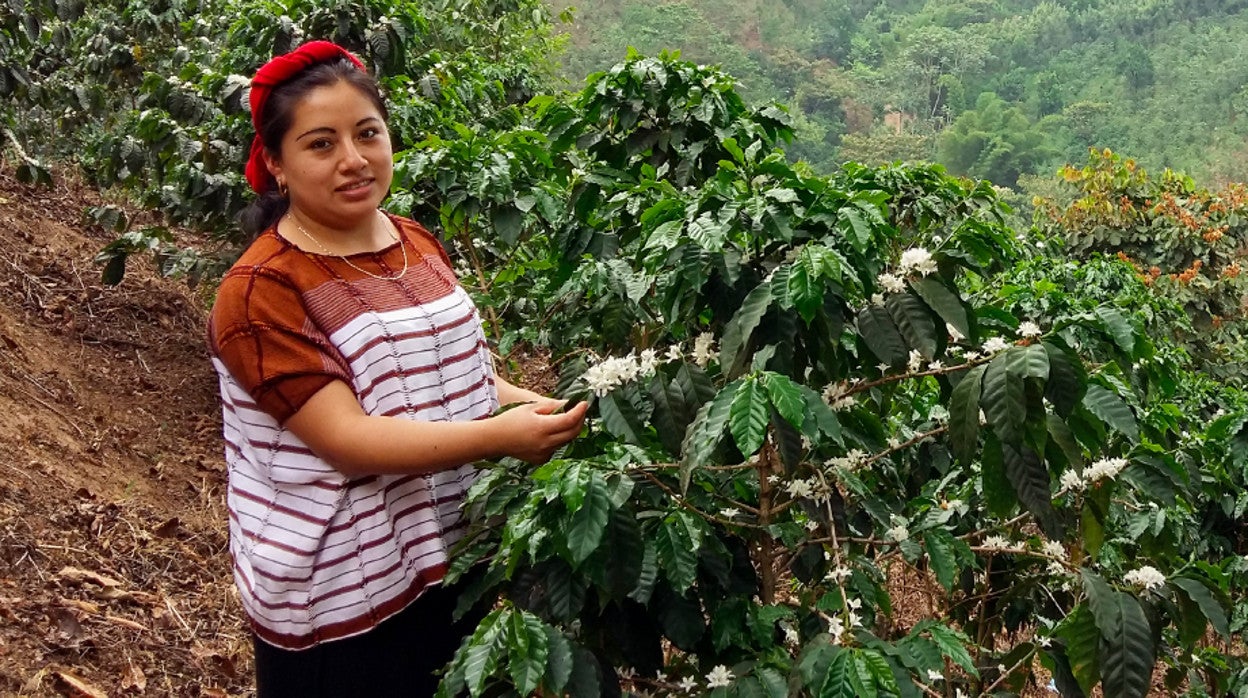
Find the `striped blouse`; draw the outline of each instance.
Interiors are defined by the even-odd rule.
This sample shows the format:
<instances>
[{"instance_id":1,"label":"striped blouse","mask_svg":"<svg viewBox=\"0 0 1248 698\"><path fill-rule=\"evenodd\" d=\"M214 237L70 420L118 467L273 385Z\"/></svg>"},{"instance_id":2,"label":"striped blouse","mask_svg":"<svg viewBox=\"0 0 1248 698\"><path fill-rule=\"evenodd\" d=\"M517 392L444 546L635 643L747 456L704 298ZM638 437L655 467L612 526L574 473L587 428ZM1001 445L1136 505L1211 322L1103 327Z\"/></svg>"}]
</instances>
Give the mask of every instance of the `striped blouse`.
<instances>
[{"instance_id":1,"label":"striped blouse","mask_svg":"<svg viewBox=\"0 0 1248 698\"><path fill-rule=\"evenodd\" d=\"M260 235L223 279L209 321L209 344L220 387L229 478L228 498L230 543L235 579L244 607L258 636L277 646L295 650L364 632L409 604L446 573L448 547L463 536L460 503L475 474L472 464L430 476L375 476L350 479L320 459L282 425L318 390L337 379L352 387L366 413L430 422L487 418L499 406L490 356L476 308L456 280L441 245L415 222L393 217L412 268L399 280L376 279L359 272L339 258L308 253L293 246L272 229ZM351 256L352 263L381 276L391 276L403 268L403 250L396 244L380 252Z\"/></svg>"}]
</instances>

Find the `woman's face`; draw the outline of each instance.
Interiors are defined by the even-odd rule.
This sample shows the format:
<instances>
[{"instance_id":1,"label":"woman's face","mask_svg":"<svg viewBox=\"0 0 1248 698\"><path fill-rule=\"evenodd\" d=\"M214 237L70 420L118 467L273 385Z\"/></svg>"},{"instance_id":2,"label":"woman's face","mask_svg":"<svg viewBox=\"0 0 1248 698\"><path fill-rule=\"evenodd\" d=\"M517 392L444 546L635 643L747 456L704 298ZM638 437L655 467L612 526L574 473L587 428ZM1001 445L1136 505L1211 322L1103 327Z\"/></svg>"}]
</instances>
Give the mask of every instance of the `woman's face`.
<instances>
[{"instance_id":1,"label":"woman's face","mask_svg":"<svg viewBox=\"0 0 1248 698\"><path fill-rule=\"evenodd\" d=\"M332 85L314 89L295 104L291 126L282 139L280 157L267 159L270 170L279 182L284 181L289 189L290 204L296 215L331 229L348 230L374 222L377 208L388 193L393 174L391 144L382 115L367 96L346 81L340 81Z\"/></svg>"}]
</instances>

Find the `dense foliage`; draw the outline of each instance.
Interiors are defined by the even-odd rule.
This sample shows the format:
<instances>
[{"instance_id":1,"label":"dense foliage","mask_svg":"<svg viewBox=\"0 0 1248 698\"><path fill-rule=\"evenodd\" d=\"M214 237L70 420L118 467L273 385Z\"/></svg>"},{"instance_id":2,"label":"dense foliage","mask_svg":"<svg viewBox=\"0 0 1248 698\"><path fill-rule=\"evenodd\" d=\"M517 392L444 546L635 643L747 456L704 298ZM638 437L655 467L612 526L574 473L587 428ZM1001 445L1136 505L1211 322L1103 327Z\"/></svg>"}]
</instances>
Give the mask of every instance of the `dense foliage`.
<instances>
[{"instance_id":1,"label":"dense foliage","mask_svg":"<svg viewBox=\"0 0 1248 698\"><path fill-rule=\"evenodd\" d=\"M36 180L50 159L74 158L98 184L127 192L171 221L233 234L228 221L247 196L240 173L248 132L243 75L302 37L329 36L360 52L386 85L397 143L393 210L421 218L450 243L504 357L517 342L543 345L559 356L562 394L592 400L590 430L546 466L488 463L470 496L471 530L451 573L482 572L473 592L497 602L447 671L444 694L597 696L636 692L738 696L904 696L1015 695L1050 678L1061 695L1145 696L1156 676L1171 694L1248 695L1243 646L1247 624L1248 399L1228 380L1238 356L1237 309L1241 189L1208 193L1174 172L1152 180L1132 163L1098 151L1084 168L1065 169L1066 197L1036 202L1037 226L1012 229L998 189L933 165L845 166L827 174L788 157L802 115L743 98L732 76L670 56L631 54L569 95L546 90L541 75L552 47L542 6L525 0L444 0L416 5L232 2L219 3L28 3L4 16L7 136L25 178ZM100 260L115 281L129 252L154 248L168 271L206 269L206 257L175 249L160 226L136 230L113 208L88 212L88 221L124 232ZM966 137L1017 120L1013 108L984 97L981 115L957 132ZM956 83L930 72L925 110L953 101ZM1002 140L998 162L1022 171ZM949 36L931 31L924 48L936 51ZM988 54L961 52L964 67ZM1216 316L1229 335L1210 335Z\"/></svg>"},{"instance_id":2,"label":"dense foliage","mask_svg":"<svg viewBox=\"0 0 1248 698\"><path fill-rule=\"evenodd\" d=\"M799 140L790 151L824 167L853 159L873 163L944 157L955 140L963 158L945 163L956 173L988 178L1001 185L1014 186L994 165L1004 140L1025 173L1046 175L1064 161L1079 161L1091 146L1136 154L1152 168L1173 167L1222 181L1244 180L1245 100L1248 77L1242 61L1248 18L1245 3L1112 0L1022 2L1015 0L809 0L689 0L664 4L641 0L586 0L570 4L577 8L563 73L572 80L615 63L627 45L652 55L663 49L680 50L687 59L718 66L741 80L749 97L777 99L794 111ZM965 119L978 125L985 138L972 146L954 126ZM1001 101L987 112L980 102L987 93Z\"/></svg>"}]
</instances>

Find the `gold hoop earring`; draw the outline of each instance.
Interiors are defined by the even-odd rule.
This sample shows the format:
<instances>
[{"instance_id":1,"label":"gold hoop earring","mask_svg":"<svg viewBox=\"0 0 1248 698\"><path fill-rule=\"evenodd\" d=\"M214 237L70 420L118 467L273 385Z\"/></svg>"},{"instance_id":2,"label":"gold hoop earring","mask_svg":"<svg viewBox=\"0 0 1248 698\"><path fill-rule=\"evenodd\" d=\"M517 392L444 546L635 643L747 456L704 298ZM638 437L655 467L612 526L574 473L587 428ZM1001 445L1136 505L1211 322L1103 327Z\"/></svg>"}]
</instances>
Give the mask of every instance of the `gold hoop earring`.
<instances>
[{"instance_id":1,"label":"gold hoop earring","mask_svg":"<svg viewBox=\"0 0 1248 698\"><path fill-rule=\"evenodd\" d=\"M288 198L288 185L284 181L280 181L277 185L278 194L283 198Z\"/></svg>"}]
</instances>

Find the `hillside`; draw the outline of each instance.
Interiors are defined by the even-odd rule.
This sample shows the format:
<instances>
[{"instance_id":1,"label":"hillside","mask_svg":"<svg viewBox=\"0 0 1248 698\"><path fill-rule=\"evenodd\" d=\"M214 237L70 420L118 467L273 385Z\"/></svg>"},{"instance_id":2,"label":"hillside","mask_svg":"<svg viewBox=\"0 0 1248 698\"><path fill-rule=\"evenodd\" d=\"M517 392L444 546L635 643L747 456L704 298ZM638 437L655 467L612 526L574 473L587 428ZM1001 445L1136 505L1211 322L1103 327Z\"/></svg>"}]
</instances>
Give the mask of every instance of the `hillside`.
<instances>
[{"instance_id":1,"label":"hillside","mask_svg":"<svg viewBox=\"0 0 1248 698\"><path fill-rule=\"evenodd\" d=\"M750 100L774 99L786 105L795 117L798 135L789 152L827 170L849 160L878 164L902 158L939 161L958 174L969 174L1009 186L1036 174L1047 179L1064 162L1082 163L1090 146L1125 153L1155 171L1169 166L1218 183L1248 179L1241 148L1248 131L1248 68L1242 57L1248 49L1248 11L1241 2L1097 0L1044 2L917 0L790 0L780 3L709 0L589 0L573 3L549 0L555 10L574 4L573 20L560 28L568 35L561 70L571 84L620 60L629 45L646 55L677 49L686 59L720 66L738 80Z\"/></svg>"},{"instance_id":2,"label":"hillside","mask_svg":"<svg viewBox=\"0 0 1248 698\"><path fill-rule=\"evenodd\" d=\"M79 225L84 207L101 202L64 176L51 191L16 184L5 167L0 182L0 414L0 506L0 596L0 696L131 695L223 696L245 694L249 685L250 640L237 605L229 573L215 381L203 347L204 301L178 282L154 277L145 264L135 264L120 287L102 287L93 257L111 236Z\"/></svg>"}]
</instances>

